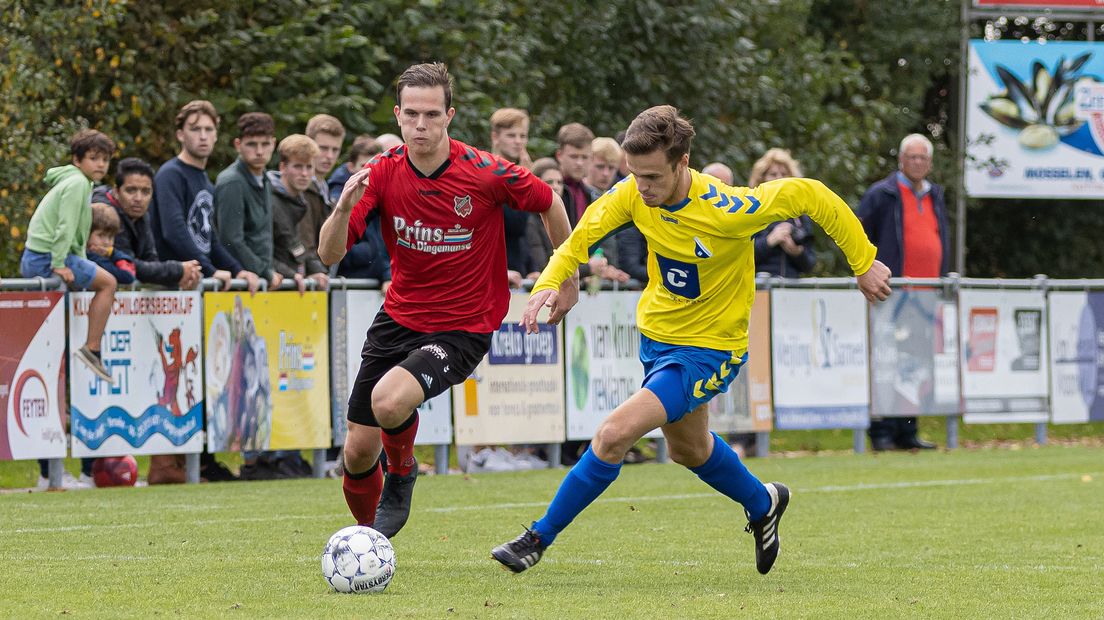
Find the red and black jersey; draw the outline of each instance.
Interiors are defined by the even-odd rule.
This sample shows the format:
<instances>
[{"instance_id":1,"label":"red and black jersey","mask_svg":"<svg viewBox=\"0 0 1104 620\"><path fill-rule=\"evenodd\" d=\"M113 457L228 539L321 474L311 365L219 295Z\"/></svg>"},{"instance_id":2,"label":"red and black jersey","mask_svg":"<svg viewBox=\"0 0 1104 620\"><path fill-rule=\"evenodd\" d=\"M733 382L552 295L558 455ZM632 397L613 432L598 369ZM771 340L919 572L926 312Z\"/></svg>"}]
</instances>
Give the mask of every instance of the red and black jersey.
<instances>
[{"instance_id":1,"label":"red and black jersey","mask_svg":"<svg viewBox=\"0 0 1104 620\"><path fill-rule=\"evenodd\" d=\"M543 212L550 207L553 195L549 186L522 167L450 138L449 158L435 171L426 177L409 162L405 145L396 146L365 164L371 171L365 193L351 213L347 249L361 238L372 215L379 215L383 238L391 256L392 281L383 306L394 320L408 329L421 332L462 331L485 333L497 330L508 309L509 299L502 206L533 212Z\"/></svg>"}]
</instances>

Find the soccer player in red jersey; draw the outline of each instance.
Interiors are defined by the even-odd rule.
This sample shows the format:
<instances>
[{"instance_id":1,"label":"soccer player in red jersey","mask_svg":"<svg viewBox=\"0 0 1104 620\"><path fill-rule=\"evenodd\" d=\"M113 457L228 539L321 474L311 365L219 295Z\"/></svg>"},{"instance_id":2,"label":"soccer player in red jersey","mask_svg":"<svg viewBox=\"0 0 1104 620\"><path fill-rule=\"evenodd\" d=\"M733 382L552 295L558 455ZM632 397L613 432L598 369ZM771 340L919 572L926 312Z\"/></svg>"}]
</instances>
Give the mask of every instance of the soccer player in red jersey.
<instances>
[{"instance_id":1,"label":"soccer player in red jersey","mask_svg":"<svg viewBox=\"0 0 1104 620\"><path fill-rule=\"evenodd\" d=\"M379 217L384 241L390 254L393 278L383 306L366 335L361 366L348 402L348 430L344 450L344 495L355 520L392 538L403 526L409 514L413 485L418 472L412 449L418 425L418 405L466 379L489 349L491 337L508 311L509 295L501 205L540 214L551 239L558 246L571 232L562 199L525 169L448 137L447 129L456 111L451 106L451 78L442 62L410 66L398 79L395 112L405 142L378 155L347 181L337 205L320 232L319 255L328 266L336 263L363 234L371 217ZM578 300L578 276L565 281L549 318L555 324ZM386 477L378 464L381 448L386 454Z\"/></svg>"}]
</instances>

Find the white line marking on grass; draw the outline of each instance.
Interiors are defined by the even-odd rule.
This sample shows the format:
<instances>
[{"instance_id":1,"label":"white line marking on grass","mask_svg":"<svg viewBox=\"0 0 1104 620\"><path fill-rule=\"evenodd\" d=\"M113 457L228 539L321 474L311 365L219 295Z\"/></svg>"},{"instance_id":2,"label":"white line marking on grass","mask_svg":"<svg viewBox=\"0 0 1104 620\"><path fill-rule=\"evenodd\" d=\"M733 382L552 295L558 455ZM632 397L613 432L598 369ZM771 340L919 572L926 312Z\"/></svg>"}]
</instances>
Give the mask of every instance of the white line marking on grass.
<instances>
[{"instance_id":1,"label":"white line marking on grass","mask_svg":"<svg viewBox=\"0 0 1104 620\"><path fill-rule=\"evenodd\" d=\"M833 485L803 488L799 487L794 488L795 493L832 493L874 490L903 489L948 486L976 485L996 483L1035 481L1046 481L1068 479L1079 479L1083 475L1100 476L1098 472L1078 472L1072 473L1011 477L909 481L878 483L866 483L851 485ZM716 493L697 493L693 494L681 494L646 496L601 497L593 503L660 501L721 497ZM549 502L513 502L488 505L452 506L424 509L423 512L447 513L476 510L545 507Z\"/></svg>"},{"instance_id":2,"label":"white line marking on grass","mask_svg":"<svg viewBox=\"0 0 1104 620\"><path fill-rule=\"evenodd\" d=\"M1010 477L908 481L846 485L833 485L793 489L799 493L831 493L952 486L1075 479L1080 480L1083 475L1104 476L1104 472L1069 472L1071 473ZM163 528L165 523L137 521L129 523L72 525L68 526L8 529L0 529L0 535L16 534L53 533L94 530L149 528ZM275 515L263 517L234 517L222 519L191 520L178 524L188 526L215 525L237 523L276 523L293 520L323 520L345 517L347 512L304 515ZM428 508L419 511L431 513L449 513L493 509L530 508L542 508L547 506L547 501L534 502L513 502ZM688 499L721 498L718 493L703 493L607 497L597 499L594 503L611 503L661 501Z\"/></svg>"}]
</instances>

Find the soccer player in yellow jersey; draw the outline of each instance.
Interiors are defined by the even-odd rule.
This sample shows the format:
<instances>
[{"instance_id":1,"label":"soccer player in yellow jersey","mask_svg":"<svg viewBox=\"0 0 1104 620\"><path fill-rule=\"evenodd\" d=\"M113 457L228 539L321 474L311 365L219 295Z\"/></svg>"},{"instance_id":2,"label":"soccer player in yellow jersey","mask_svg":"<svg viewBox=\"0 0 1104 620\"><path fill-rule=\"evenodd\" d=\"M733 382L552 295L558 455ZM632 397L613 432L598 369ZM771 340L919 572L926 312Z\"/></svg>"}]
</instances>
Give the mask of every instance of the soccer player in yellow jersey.
<instances>
[{"instance_id":1,"label":"soccer player in yellow jersey","mask_svg":"<svg viewBox=\"0 0 1104 620\"><path fill-rule=\"evenodd\" d=\"M754 252L752 236L771 222L809 214L843 250L867 300L884 300L890 293L888 268L875 259L876 250L847 204L817 180L790 178L764 183L753 189L732 187L688 167L694 128L673 106L657 106L640 113L628 128L623 145L631 174L589 207L569 238L559 247L535 285L521 323L534 333L539 310L556 302L558 286L589 258L589 249L622 227L635 223L647 240L649 282L636 309L641 337L640 356L646 373L642 388L618 407L598 427L589 449L566 476L543 517L516 539L492 549L493 557L516 573L533 566L559 533L615 480L629 447L651 430L661 427L672 460L690 469L706 483L743 506L755 544L757 570L765 575L773 565L779 550L778 525L791 497L787 487L777 482L763 484L744 467L736 453L708 427L707 401L728 388L746 359L748 318L754 295Z\"/></svg>"}]
</instances>

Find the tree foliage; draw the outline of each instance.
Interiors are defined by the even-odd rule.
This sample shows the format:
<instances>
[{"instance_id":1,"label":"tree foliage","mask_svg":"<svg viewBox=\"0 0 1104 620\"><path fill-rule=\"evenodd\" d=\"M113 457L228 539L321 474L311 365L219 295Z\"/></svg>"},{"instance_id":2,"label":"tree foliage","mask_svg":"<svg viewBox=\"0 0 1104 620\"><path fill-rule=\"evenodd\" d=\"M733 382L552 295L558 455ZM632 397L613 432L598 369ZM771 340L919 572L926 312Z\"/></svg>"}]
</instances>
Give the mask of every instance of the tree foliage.
<instances>
[{"instance_id":1,"label":"tree foliage","mask_svg":"<svg viewBox=\"0 0 1104 620\"><path fill-rule=\"evenodd\" d=\"M855 205L867 185L895 168L895 147L902 136L916 130L933 135L939 147L935 179L953 187L953 153L948 129L958 58L958 0L899 0L893 3L832 0L746 0L742 2L635 0L608 0L602 3L487 0L193 0L187 3L141 2L137 0L9 0L0 11L0 130L0 273L15 274L29 216L46 189L41 180L45 168L65 162L68 135L81 126L97 127L117 141L117 156L140 156L160 165L178 150L171 124L178 106L193 98L211 99L223 115L220 145L208 167L214 172L232 160L233 121L244 111L264 110L276 117L278 135L301 130L309 116L322 111L339 117L352 135L395 131L393 80L409 64L429 60L447 61L456 80L452 136L481 146L489 142L488 116L496 107L526 107L532 115L533 156L550 154L556 129L565 122L582 121L601 135L615 135L645 106L673 103L694 120L698 132L691 164L700 167L712 160L726 161L744 180L752 163L770 146L789 147L807 170ZM843 257L829 250L820 273L843 273Z\"/></svg>"}]
</instances>

